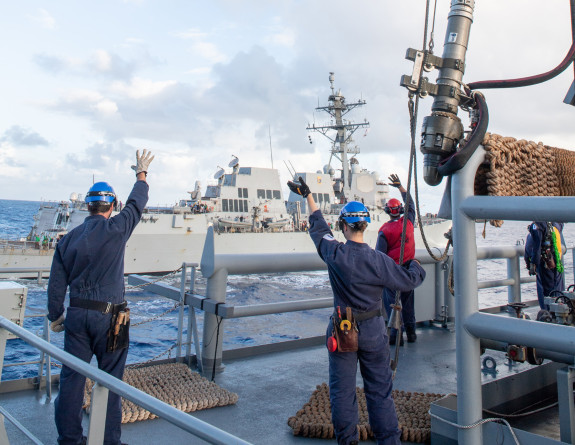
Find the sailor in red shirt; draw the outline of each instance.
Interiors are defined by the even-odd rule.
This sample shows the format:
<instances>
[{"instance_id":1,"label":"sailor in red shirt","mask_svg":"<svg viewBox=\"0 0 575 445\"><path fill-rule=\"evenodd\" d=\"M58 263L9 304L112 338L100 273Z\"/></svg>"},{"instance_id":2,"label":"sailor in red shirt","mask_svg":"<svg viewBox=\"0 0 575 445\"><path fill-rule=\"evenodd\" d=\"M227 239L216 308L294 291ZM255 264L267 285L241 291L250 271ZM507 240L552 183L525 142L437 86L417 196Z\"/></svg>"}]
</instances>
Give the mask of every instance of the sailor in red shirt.
<instances>
[{"instance_id":1,"label":"sailor in red shirt","mask_svg":"<svg viewBox=\"0 0 575 445\"><path fill-rule=\"evenodd\" d=\"M379 231L377 242L375 249L387 254L399 265L403 224L404 205L398 200L392 197L386 204L384 210L390 217L390 221L383 224ZM417 337L415 330L416 324L414 305L414 290L401 292L402 314L403 327L407 335L408 342L415 342ZM413 201L410 196L407 212L407 221L403 263L408 262L414 258L415 254L414 229L415 211ZM389 318L391 312L391 306L395 301L395 291L385 288L383 298L384 306ZM407 193L396 174L392 174L389 178L391 186L398 188L405 204ZM392 328L390 334L390 344L396 344L397 330ZM403 335L399 343L403 346Z\"/></svg>"}]
</instances>

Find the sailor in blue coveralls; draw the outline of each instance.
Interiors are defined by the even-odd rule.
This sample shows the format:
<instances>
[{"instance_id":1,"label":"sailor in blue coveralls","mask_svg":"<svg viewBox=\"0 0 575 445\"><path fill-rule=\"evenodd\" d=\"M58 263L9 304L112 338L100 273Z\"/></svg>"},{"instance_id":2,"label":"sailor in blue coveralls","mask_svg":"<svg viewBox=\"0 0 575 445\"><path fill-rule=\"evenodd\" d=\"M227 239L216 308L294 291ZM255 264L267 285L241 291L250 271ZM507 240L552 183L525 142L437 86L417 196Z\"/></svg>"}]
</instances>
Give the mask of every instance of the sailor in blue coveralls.
<instances>
[{"instance_id":1,"label":"sailor in blue coveralls","mask_svg":"<svg viewBox=\"0 0 575 445\"><path fill-rule=\"evenodd\" d=\"M392 373L390 367L390 350L381 308L383 291L385 287L395 290L407 291L419 286L425 277L425 272L417 261L413 260L403 267L398 265L386 254L371 249L363 240L363 232L370 221L369 212L364 205L356 201L348 202L341 211L339 224L347 242L341 243L336 240L313 199L310 189L300 176L299 184L289 181L288 185L292 191L306 198L310 209L309 232L320 256L326 262L334 297L334 307L340 306L343 312L348 306L352 308L358 331L358 350L354 352L329 352L329 379L331 412L336 438L339 444L357 444L359 416L356 395L356 377L358 360L363 379L370 425L378 444L400 444L400 432L392 394ZM331 336L333 324L330 320L326 336Z\"/></svg>"},{"instance_id":2,"label":"sailor in blue coveralls","mask_svg":"<svg viewBox=\"0 0 575 445\"><path fill-rule=\"evenodd\" d=\"M564 275L558 271L557 267L553 268L547 267L544 256L542 254L546 242L550 243L550 234L548 233L547 222L534 222L528 226L529 234L526 240L525 249L525 262L530 275L536 275L537 296L540 307L543 311L549 309L544 302L544 297L551 295L553 291L564 291ZM562 232L564 224L557 222L551 222L552 226L558 229L561 239L561 245L564 245L563 234Z\"/></svg>"},{"instance_id":3,"label":"sailor in blue coveralls","mask_svg":"<svg viewBox=\"0 0 575 445\"><path fill-rule=\"evenodd\" d=\"M48 288L48 318L51 322L50 327L55 333L65 330L64 345L65 351L87 362L96 354L99 368L122 380L128 348L107 352L107 338L113 312L126 307L124 300L124 259L125 245L140 219L148 198L147 169L154 157L144 149L142 156L138 151L136 155L137 165L131 167L136 171L137 180L122 211L114 217L110 217L116 202L116 196L112 187L103 181L92 186L86 197L90 214L81 225L71 231L60 240L54 254ZM85 377L63 364L60 376L60 390L55 402L55 421L59 435L58 443L62 445L74 445L86 443L81 424ZM110 391L108 398L108 405L105 429L104 444L119 445L121 433L121 397ZM70 304L64 316L64 302L67 288L69 288Z\"/></svg>"}]
</instances>

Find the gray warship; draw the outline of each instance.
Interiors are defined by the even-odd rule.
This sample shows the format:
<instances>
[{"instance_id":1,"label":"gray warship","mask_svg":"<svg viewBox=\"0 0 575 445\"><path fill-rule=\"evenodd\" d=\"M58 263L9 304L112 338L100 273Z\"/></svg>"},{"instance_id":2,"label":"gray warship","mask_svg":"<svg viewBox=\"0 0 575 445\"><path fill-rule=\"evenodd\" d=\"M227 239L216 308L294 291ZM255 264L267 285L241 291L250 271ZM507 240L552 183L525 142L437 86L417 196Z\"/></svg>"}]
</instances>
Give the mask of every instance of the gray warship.
<instances>
[{"instance_id":1,"label":"gray warship","mask_svg":"<svg viewBox=\"0 0 575 445\"><path fill-rule=\"evenodd\" d=\"M431 185L450 180L441 210L453 220L453 248L447 257L437 261L420 249L415 253L427 270L426 297L417 299L416 310L419 324L418 341L400 348L398 369L393 387L412 394L431 393L438 396L428 409L417 411L417 427L408 426L403 418L403 432L423 429L427 416L430 421L428 436L406 435L402 443L429 441L433 444L556 444L575 443L575 406L573 394L575 351L573 331L575 316L575 295L572 291L548 300L551 310L549 322L534 321L537 302L522 300L522 284L533 285L534 277L521 276L523 245L477 248L475 223L486 220L529 221L536 219L575 222L575 198L571 196L499 196L475 194L476 173L485 166L487 146L483 144L486 128L486 108L481 98L460 90L474 8L473 0L452 0L442 58L432 55L424 43L422 51L408 50L408 57L415 62L414 73L401 81L416 97L435 96L434 109L423 130L422 146L425 157L425 178ZM234 404L188 414L72 358L21 326L25 289L5 281L4 287L14 300L4 306L0 323L2 353L9 332L42 351L45 366L46 354L86 374L98 383L89 415L85 416L89 444L101 443L106 391L111 390L158 415L159 419L128 423L123 428L123 440L133 443L318 444L321 437L330 439L329 410L317 410L310 398L327 378L327 355L324 336L294 339L274 344L223 351L224 326L233 319L331 308L330 298L313 298L303 301L288 300L266 304L237 305L226 299L228 276L258 273L298 272L324 270L315 253L280 253L220 254L214 246L218 235L213 226L208 228L200 269L207 283L204 293L195 287L195 278L186 279L186 269L194 271L196 266L184 265L180 287L157 283L148 277L134 276L129 279L133 284L147 284L149 291L179 303L181 314L176 345L179 352L174 360L215 378L216 383L240 396ZM54 440L52 392L58 379L42 368L35 379L2 383L1 411L6 419L5 441L17 443L47 443ZM478 289L507 288L508 304L479 310ZM477 279L479 262L503 259L507 267L498 267L504 278ZM465 144L457 111L461 105L471 112L477 132ZM291 417L302 419L307 412L318 414L319 421L295 427ZM439 69L437 85L422 81L422 73ZM203 315L203 342L197 330L196 315L200 310ZM575 43L562 66L572 64L575 53ZM565 101L575 105L575 82ZM571 270L566 281L574 278Z\"/></svg>"}]
</instances>

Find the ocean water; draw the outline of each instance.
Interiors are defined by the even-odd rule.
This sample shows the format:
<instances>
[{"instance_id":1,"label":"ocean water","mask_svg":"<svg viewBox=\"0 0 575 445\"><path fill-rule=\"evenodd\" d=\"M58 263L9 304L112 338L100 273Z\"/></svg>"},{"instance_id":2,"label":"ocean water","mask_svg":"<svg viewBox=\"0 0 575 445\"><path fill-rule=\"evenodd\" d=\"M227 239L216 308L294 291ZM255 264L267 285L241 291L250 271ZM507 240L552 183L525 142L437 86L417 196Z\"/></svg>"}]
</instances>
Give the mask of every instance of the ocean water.
<instances>
[{"instance_id":1,"label":"ocean water","mask_svg":"<svg viewBox=\"0 0 575 445\"><path fill-rule=\"evenodd\" d=\"M174 345L177 334L178 310L172 310L175 302L160 297L141 288L133 288L126 285L126 298L129 302L133 327L130 332L131 340L128 363L140 363L157 357L161 359L175 356L175 351L167 351ZM226 320L224 326L224 350L319 335L324 333L330 309L314 310ZM327 272L317 272L280 274L261 274L229 277L227 300L238 305L242 305L332 296ZM0 238L18 239L27 235L40 202L0 200ZM527 233L527 222L506 221L501 229L486 225L483 238L484 224L476 224L477 246L515 245L523 242ZM42 331L47 298L46 293L47 279L40 285L34 280L16 280L28 287L26 318L23 326L39 335ZM11 363L36 360L39 356L38 352L19 339L9 341L6 350L6 363ZM506 260L479 261L478 268L478 281L506 278ZM507 287L479 290L480 307L507 304ZM2 379L12 379L30 377L38 373L36 365L3 368ZM573 256L569 253L565 256L566 285L573 283ZM565 226L564 234L568 247L574 246L575 238L575 224ZM522 285L523 300L536 299L535 283ZM63 348L63 334L51 333L51 343ZM206 283L199 273L196 288L197 294L204 294ZM180 288L179 276L166 278L166 283ZM203 311L197 311L198 330L202 336ZM522 269L522 276L527 276L527 271ZM57 367L52 372L59 372Z\"/></svg>"}]
</instances>

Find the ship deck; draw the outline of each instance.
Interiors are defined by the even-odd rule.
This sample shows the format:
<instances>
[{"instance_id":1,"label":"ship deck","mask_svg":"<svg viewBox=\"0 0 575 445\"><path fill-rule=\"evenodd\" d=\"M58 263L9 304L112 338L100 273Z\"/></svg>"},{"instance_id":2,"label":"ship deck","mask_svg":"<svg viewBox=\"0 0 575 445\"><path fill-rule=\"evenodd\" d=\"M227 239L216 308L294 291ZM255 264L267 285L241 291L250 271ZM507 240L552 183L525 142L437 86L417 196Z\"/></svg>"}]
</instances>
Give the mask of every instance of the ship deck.
<instances>
[{"instance_id":1,"label":"ship deck","mask_svg":"<svg viewBox=\"0 0 575 445\"><path fill-rule=\"evenodd\" d=\"M225 371L216 375L216 382L221 386L240 395L237 404L194 412L194 416L254 444L317 444L326 443L321 439L294 437L287 422L309 399L316 386L328 380L328 355L324 346L313 346L304 348L224 361ZM416 343L408 344L400 348L399 366L394 382L394 388L399 390L447 394L456 392L456 378L455 335L451 329L429 324L418 328L418 339ZM47 403L44 391L27 390L2 394L0 398L0 405L44 443L54 443L57 435L53 420L54 402ZM122 441L129 444L169 443L173 445L205 442L182 431L161 419L156 419L122 425ZM495 373L482 373L482 378L485 383L532 367L526 364L519 364L509 367L503 352L488 350L484 356L491 356L497 365ZM539 415L539 420L530 418L529 422L522 422L533 432L539 429L548 437L559 439L559 425L551 418L553 409ZM11 445L32 443L9 422L5 421L6 428ZM361 376L358 371L357 386L362 386ZM85 434L87 430L87 418L85 418Z\"/></svg>"}]
</instances>

